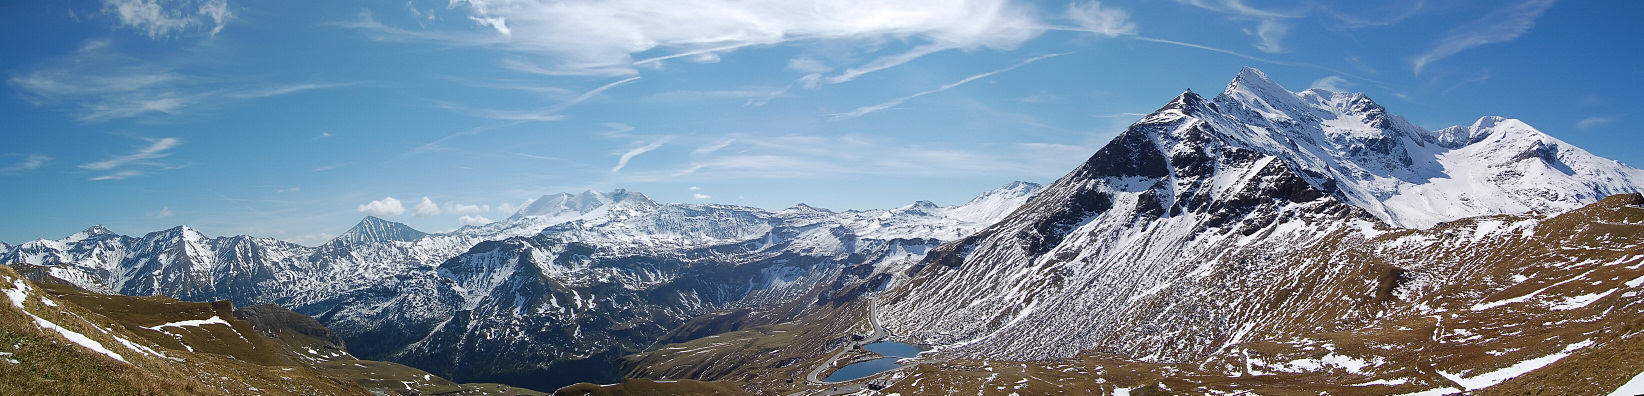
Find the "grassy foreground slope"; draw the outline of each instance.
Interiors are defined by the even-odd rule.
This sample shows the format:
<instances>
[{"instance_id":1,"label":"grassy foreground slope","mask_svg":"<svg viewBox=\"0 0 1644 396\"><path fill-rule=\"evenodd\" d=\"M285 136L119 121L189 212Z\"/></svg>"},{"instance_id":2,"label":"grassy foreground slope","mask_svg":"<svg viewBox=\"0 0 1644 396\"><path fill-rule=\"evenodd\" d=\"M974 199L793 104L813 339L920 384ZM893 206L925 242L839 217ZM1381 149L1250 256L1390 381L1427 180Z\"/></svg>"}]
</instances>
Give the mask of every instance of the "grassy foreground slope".
<instances>
[{"instance_id":1,"label":"grassy foreground slope","mask_svg":"<svg viewBox=\"0 0 1644 396\"><path fill-rule=\"evenodd\" d=\"M386 362L359 360L348 354L339 337L310 318L275 306L258 306L237 310L225 301L210 303L186 302L164 297L134 297L91 293L60 284L31 282L8 266L0 266L0 289L6 301L0 301L0 394L218 395L263 394L319 395L422 394L450 395L517 394L531 395L544 393L493 384L456 384L412 367ZM36 269L18 264L25 273Z\"/></svg>"}]
</instances>

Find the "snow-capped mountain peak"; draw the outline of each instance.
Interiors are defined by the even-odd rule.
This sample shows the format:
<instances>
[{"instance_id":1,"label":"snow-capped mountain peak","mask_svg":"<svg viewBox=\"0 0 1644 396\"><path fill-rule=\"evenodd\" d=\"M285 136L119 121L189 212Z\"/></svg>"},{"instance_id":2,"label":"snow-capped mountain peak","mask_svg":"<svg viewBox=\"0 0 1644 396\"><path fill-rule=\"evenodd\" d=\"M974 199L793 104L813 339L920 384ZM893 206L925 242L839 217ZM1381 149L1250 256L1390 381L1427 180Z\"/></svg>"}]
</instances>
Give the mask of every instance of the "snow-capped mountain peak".
<instances>
[{"instance_id":1,"label":"snow-capped mountain peak","mask_svg":"<svg viewBox=\"0 0 1644 396\"><path fill-rule=\"evenodd\" d=\"M1257 69L1246 67L1241 70L1218 97L1221 101L1234 100L1256 110L1271 119L1278 120L1292 119L1292 115L1305 107L1296 94L1292 93L1270 79L1263 73Z\"/></svg>"},{"instance_id":2,"label":"snow-capped mountain peak","mask_svg":"<svg viewBox=\"0 0 1644 396\"><path fill-rule=\"evenodd\" d=\"M1570 210L1612 194L1638 191L1644 187L1644 171L1599 158L1536 130L1521 121L1499 117L1483 117L1473 125L1430 132L1394 115L1362 93L1338 93L1320 90L1289 92L1256 69L1244 68L1218 96L1207 102L1189 90L1137 124L1174 125L1152 129L1170 163L1202 157L1206 147L1228 145L1275 157L1304 176L1309 184L1396 226L1422 229L1440 222L1481 215ZM1522 162L1535 157L1542 161ZM1177 125L1184 117L1193 119Z\"/></svg>"},{"instance_id":3,"label":"snow-capped mountain peak","mask_svg":"<svg viewBox=\"0 0 1644 396\"><path fill-rule=\"evenodd\" d=\"M1030 182L1014 181L979 195L966 203L958 206L949 211L949 216L971 222L982 224L990 224L1000 220L1022 205L1043 189L1042 185Z\"/></svg>"},{"instance_id":4,"label":"snow-capped mountain peak","mask_svg":"<svg viewBox=\"0 0 1644 396\"><path fill-rule=\"evenodd\" d=\"M562 193L545 195L517 211L510 219L515 220L531 217L536 217L568 220L585 217L597 216L614 205L632 210L650 210L660 205L643 194L620 189L608 193L590 190L578 194Z\"/></svg>"},{"instance_id":5,"label":"snow-capped mountain peak","mask_svg":"<svg viewBox=\"0 0 1644 396\"><path fill-rule=\"evenodd\" d=\"M95 225L69 236L64 241L68 243L76 242L92 238L101 235L114 235L114 233L100 225Z\"/></svg>"},{"instance_id":6,"label":"snow-capped mountain peak","mask_svg":"<svg viewBox=\"0 0 1644 396\"><path fill-rule=\"evenodd\" d=\"M392 241L411 242L427 236L427 234L401 223L381 219L374 216L367 216L354 227L333 239L333 243L345 242L352 244Z\"/></svg>"}]
</instances>

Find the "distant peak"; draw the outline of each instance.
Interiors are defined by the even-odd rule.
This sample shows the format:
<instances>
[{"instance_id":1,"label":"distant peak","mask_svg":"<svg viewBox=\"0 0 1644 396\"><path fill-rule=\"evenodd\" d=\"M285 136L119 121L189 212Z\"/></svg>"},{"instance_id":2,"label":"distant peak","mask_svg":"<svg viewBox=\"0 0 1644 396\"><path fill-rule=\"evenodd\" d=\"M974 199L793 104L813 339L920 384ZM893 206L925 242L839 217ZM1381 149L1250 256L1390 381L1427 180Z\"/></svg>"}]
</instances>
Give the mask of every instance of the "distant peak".
<instances>
[{"instance_id":1,"label":"distant peak","mask_svg":"<svg viewBox=\"0 0 1644 396\"><path fill-rule=\"evenodd\" d=\"M368 215L361 220L360 224L397 224L399 223L387 220L374 216Z\"/></svg>"},{"instance_id":2,"label":"distant peak","mask_svg":"<svg viewBox=\"0 0 1644 396\"><path fill-rule=\"evenodd\" d=\"M1204 98L1190 90L1186 90L1156 112L1161 112L1173 109L1185 114L1193 113L1191 109L1200 106L1204 102Z\"/></svg>"},{"instance_id":3,"label":"distant peak","mask_svg":"<svg viewBox=\"0 0 1644 396\"><path fill-rule=\"evenodd\" d=\"M1292 93L1275 82L1258 69L1248 67L1244 67L1228 85L1224 91L1224 95L1234 93L1239 91L1243 91L1263 96L1268 96L1281 93L1289 95L1294 95Z\"/></svg>"},{"instance_id":4,"label":"distant peak","mask_svg":"<svg viewBox=\"0 0 1644 396\"><path fill-rule=\"evenodd\" d=\"M519 210L509 218L542 217L552 217L569 215L574 216L586 215L600 208L615 204L620 204L627 208L644 208L659 205L642 193L621 189L615 189L609 192L602 192L589 189L577 194L559 193L544 195Z\"/></svg>"},{"instance_id":5,"label":"distant peak","mask_svg":"<svg viewBox=\"0 0 1644 396\"><path fill-rule=\"evenodd\" d=\"M1496 125L1509 120L1507 118L1499 116L1483 116L1471 126L1476 129L1488 129L1496 127Z\"/></svg>"},{"instance_id":6,"label":"distant peak","mask_svg":"<svg viewBox=\"0 0 1644 396\"><path fill-rule=\"evenodd\" d=\"M414 241L426 236L426 234L404 224L383 219L373 216L366 216L355 226L333 240L353 243L391 241Z\"/></svg>"},{"instance_id":7,"label":"distant peak","mask_svg":"<svg viewBox=\"0 0 1644 396\"><path fill-rule=\"evenodd\" d=\"M834 213L828 209L815 207L804 203L800 203L783 211L785 212L796 212L819 213Z\"/></svg>"},{"instance_id":8,"label":"distant peak","mask_svg":"<svg viewBox=\"0 0 1644 396\"><path fill-rule=\"evenodd\" d=\"M188 226L184 225L179 225L164 231L170 233L199 233L198 231Z\"/></svg>"},{"instance_id":9,"label":"distant peak","mask_svg":"<svg viewBox=\"0 0 1644 396\"><path fill-rule=\"evenodd\" d=\"M80 232L73 234L66 238L67 240L72 242L79 241L102 235L114 235L114 233L100 225L94 225Z\"/></svg>"},{"instance_id":10,"label":"distant peak","mask_svg":"<svg viewBox=\"0 0 1644 396\"><path fill-rule=\"evenodd\" d=\"M1243 66L1237 76L1237 78L1246 79L1258 79L1271 82L1271 81L1261 70L1248 66Z\"/></svg>"},{"instance_id":11,"label":"distant peak","mask_svg":"<svg viewBox=\"0 0 1644 396\"><path fill-rule=\"evenodd\" d=\"M1027 189L1038 189L1043 187L1036 183L1021 181L1013 181L1006 184L994 190L997 191L1007 191Z\"/></svg>"}]
</instances>

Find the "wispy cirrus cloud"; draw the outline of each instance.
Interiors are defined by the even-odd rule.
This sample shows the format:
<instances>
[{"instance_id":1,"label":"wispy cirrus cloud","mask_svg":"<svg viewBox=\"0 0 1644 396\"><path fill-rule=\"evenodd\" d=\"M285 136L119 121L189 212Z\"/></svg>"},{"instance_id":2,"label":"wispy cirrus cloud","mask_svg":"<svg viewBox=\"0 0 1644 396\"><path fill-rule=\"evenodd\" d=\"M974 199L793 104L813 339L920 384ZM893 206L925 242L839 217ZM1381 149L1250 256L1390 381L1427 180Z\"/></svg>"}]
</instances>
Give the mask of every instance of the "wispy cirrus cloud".
<instances>
[{"instance_id":1,"label":"wispy cirrus cloud","mask_svg":"<svg viewBox=\"0 0 1644 396\"><path fill-rule=\"evenodd\" d=\"M1556 0L1527 0L1519 1L1451 29L1425 52L1412 59L1413 72L1419 75L1428 64L1448 57L1468 49L1487 44L1513 41L1530 30L1541 15L1554 4Z\"/></svg>"},{"instance_id":2,"label":"wispy cirrus cloud","mask_svg":"<svg viewBox=\"0 0 1644 396\"><path fill-rule=\"evenodd\" d=\"M182 71L201 59L194 57L142 59L125 54L110 40L91 40L69 55L12 75L7 81L28 101L37 106L63 108L75 119L82 122L95 123L153 115L177 115L198 108L220 105L228 99L243 100L283 95L311 90L356 85L349 83L303 83L279 85L251 84L231 79L203 77Z\"/></svg>"},{"instance_id":3,"label":"wispy cirrus cloud","mask_svg":"<svg viewBox=\"0 0 1644 396\"><path fill-rule=\"evenodd\" d=\"M890 108L915 98L948 90L976 80L1012 70L1043 59L1059 56L1065 54L1048 54L1027 59L1007 67L967 77L958 81L940 86L934 89L920 92L874 105L861 107L849 112L835 115L829 118L830 121L838 121L857 117Z\"/></svg>"},{"instance_id":4,"label":"wispy cirrus cloud","mask_svg":"<svg viewBox=\"0 0 1644 396\"><path fill-rule=\"evenodd\" d=\"M1111 37L1136 33L1137 25L1131 21L1128 13L1121 10L1110 8L1103 8L1100 2L1081 3L1077 2L1069 5L1067 12L1067 18L1073 21L1081 30Z\"/></svg>"},{"instance_id":5,"label":"wispy cirrus cloud","mask_svg":"<svg viewBox=\"0 0 1644 396\"><path fill-rule=\"evenodd\" d=\"M1316 80L1310 85L1310 89L1318 89L1333 92L1348 92L1347 89L1354 84L1341 77L1332 75Z\"/></svg>"},{"instance_id":6,"label":"wispy cirrus cloud","mask_svg":"<svg viewBox=\"0 0 1644 396\"><path fill-rule=\"evenodd\" d=\"M1056 177L1067 168L1088 157L1096 149L1095 145L1079 145L1052 143L1017 143L984 147L906 141L886 136L853 134L836 136L792 135L750 137L744 136L713 137L709 139L724 139L709 145L717 148L693 155L683 162L653 170L620 174L613 182L622 183L667 181L674 182L835 177L842 175L907 177L971 177L980 175L1014 177Z\"/></svg>"},{"instance_id":7,"label":"wispy cirrus cloud","mask_svg":"<svg viewBox=\"0 0 1644 396\"><path fill-rule=\"evenodd\" d=\"M557 121L563 119L564 115L558 113L570 107L580 104L614 88L637 81L641 77L635 76L608 83L542 109L526 110L475 109L451 104L441 104L442 108L473 116L497 120L521 122L538 122ZM472 133L460 133L443 138L435 144L456 136L466 135Z\"/></svg>"},{"instance_id":8,"label":"wispy cirrus cloud","mask_svg":"<svg viewBox=\"0 0 1644 396\"><path fill-rule=\"evenodd\" d=\"M129 27L144 33L152 39L161 40L170 38L174 35L197 28L208 30L209 35L214 36L223 30L225 25L236 17L225 0L105 0L102 12L117 17L120 27Z\"/></svg>"},{"instance_id":9,"label":"wispy cirrus cloud","mask_svg":"<svg viewBox=\"0 0 1644 396\"><path fill-rule=\"evenodd\" d=\"M251 99L262 98L285 95L305 91L332 88L353 86L359 84L353 83L333 83L329 84L315 83L299 83L297 84L292 84L262 87L262 88L237 92L226 93L224 96L238 99Z\"/></svg>"},{"instance_id":10,"label":"wispy cirrus cloud","mask_svg":"<svg viewBox=\"0 0 1644 396\"><path fill-rule=\"evenodd\" d=\"M0 167L0 175L13 175L23 172L35 170L40 168L53 159L52 157L42 154L6 154L0 156L0 158L21 157L19 160L8 165Z\"/></svg>"},{"instance_id":11,"label":"wispy cirrus cloud","mask_svg":"<svg viewBox=\"0 0 1644 396\"><path fill-rule=\"evenodd\" d=\"M510 69L554 75L625 75L638 73L637 67L674 59L713 61L720 54L744 48L805 40L844 40L855 41L912 40L923 43L923 49L878 60L836 77L842 82L868 72L898 65L923 55L947 49L1012 48L1043 32L1031 8L1003 0L917 0L888 2L873 0L795 0L659 2L640 0L578 0L551 2L524 0L454 0L451 7L466 13L467 29L409 30L386 26L368 16L344 25L360 29L383 39L440 41L454 45L495 47L530 57L510 60Z\"/></svg>"},{"instance_id":12,"label":"wispy cirrus cloud","mask_svg":"<svg viewBox=\"0 0 1644 396\"><path fill-rule=\"evenodd\" d=\"M1280 53L1288 51L1283 42L1292 26L1290 20L1305 16L1305 10L1284 10L1262 9L1245 4L1244 0L1177 0L1183 3L1224 14L1235 20L1253 20L1257 22L1255 26L1244 29L1244 33L1257 38L1257 42L1252 45L1259 50L1269 53Z\"/></svg>"},{"instance_id":13,"label":"wispy cirrus cloud","mask_svg":"<svg viewBox=\"0 0 1644 396\"><path fill-rule=\"evenodd\" d=\"M1583 131L1587 131L1599 128L1616 123L1622 119L1622 115L1613 115L1611 116L1595 116L1584 118L1576 123L1577 128Z\"/></svg>"},{"instance_id":14,"label":"wispy cirrus cloud","mask_svg":"<svg viewBox=\"0 0 1644 396\"><path fill-rule=\"evenodd\" d=\"M140 176L144 174L143 172L134 170L124 170L88 179L92 181L115 180L123 180L132 177Z\"/></svg>"},{"instance_id":15,"label":"wispy cirrus cloud","mask_svg":"<svg viewBox=\"0 0 1644 396\"><path fill-rule=\"evenodd\" d=\"M150 144L131 154L119 156L103 161L79 165L81 169L96 170L107 170L133 163L148 164L146 160L161 158L169 155L166 151L181 144L182 140L175 138L164 138L160 139L149 139Z\"/></svg>"},{"instance_id":16,"label":"wispy cirrus cloud","mask_svg":"<svg viewBox=\"0 0 1644 396\"><path fill-rule=\"evenodd\" d=\"M1254 61L1277 65L1308 68L1335 73L1340 75L1352 77L1361 80L1381 84L1385 83L1358 75L1333 68L1310 63L1288 61L1259 57L1227 49L1185 42L1150 37L1138 35L1131 35L1126 37L1137 40L1185 47L1220 53Z\"/></svg>"},{"instance_id":17,"label":"wispy cirrus cloud","mask_svg":"<svg viewBox=\"0 0 1644 396\"><path fill-rule=\"evenodd\" d=\"M617 164L611 170L612 173L616 173L626 166L631 159L639 155L658 149L668 142L673 140L674 136L664 136L655 140L648 144L630 149L625 152L620 156Z\"/></svg>"},{"instance_id":18,"label":"wispy cirrus cloud","mask_svg":"<svg viewBox=\"0 0 1644 396\"><path fill-rule=\"evenodd\" d=\"M94 180L120 180L146 174L144 170L130 169L134 167L141 167L165 169L173 169L177 166L156 161L158 159L170 156L169 150L183 143L179 138L163 138L161 139L146 139L150 144L139 148L131 154L120 155L106 160L78 165L79 168L94 171L115 171L90 179Z\"/></svg>"}]
</instances>

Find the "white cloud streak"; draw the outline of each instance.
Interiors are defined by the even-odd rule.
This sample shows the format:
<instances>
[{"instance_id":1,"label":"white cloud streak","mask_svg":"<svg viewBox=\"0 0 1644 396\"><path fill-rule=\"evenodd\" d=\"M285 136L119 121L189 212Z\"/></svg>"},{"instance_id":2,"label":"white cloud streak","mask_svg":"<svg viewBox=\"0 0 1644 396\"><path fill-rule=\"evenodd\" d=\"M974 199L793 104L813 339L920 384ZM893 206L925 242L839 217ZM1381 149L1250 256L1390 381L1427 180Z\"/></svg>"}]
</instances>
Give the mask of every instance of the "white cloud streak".
<instances>
[{"instance_id":1,"label":"white cloud streak","mask_svg":"<svg viewBox=\"0 0 1644 396\"><path fill-rule=\"evenodd\" d=\"M874 105L861 107L849 112L835 115L829 118L830 121L838 121L857 117L890 108L915 98L948 90L982 78L1009 71L1039 60L1062 55L1064 54L1050 54L1030 58L1004 68L967 77L958 81L944 85L935 89L920 92Z\"/></svg>"},{"instance_id":2,"label":"white cloud streak","mask_svg":"<svg viewBox=\"0 0 1644 396\"><path fill-rule=\"evenodd\" d=\"M40 168L46 163L53 159L52 157L41 154L9 154L4 157L23 157L20 161L0 168L0 175L12 175L23 172L30 171Z\"/></svg>"},{"instance_id":3,"label":"white cloud streak","mask_svg":"<svg viewBox=\"0 0 1644 396\"><path fill-rule=\"evenodd\" d=\"M1418 75L1429 64L1456 54L1467 49L1487 44L1506 42L1511 41L1528 32L1534 25L1536 19L1554 4L1555 0L1530 0L1519 2L1491 12L1480 18L1453 28L1434 44L1432 48L1412 59L1413 72Z\"/></svg>"},{"instance_id":4,"label":"white cloud streak","mask_svg":"<svg viewBox=\"0 0 1644 396\"><path fill-rule=\"evenodd\" d=\"M226 99L256 99L311 90L356 85L305 83L256 87L234 86L244 82L198 76L179 72L200 59L188 57L186 61L150 61L124 54L114 48L110 40L94 40L86 43L77 51L60 59L46 63L31 71L19 72L7 80L25 99L37 106L68 106L72 117L82 122L95 123L154 114L182 114L188 109L222 103Z\"/></svg>"},{"instance_id":5,"label":"white cloud streak","mask_svg":"<svg viewBox=\"0 0 1644 396\"><path fill-rule=\"evenodd\" d=\"M1264 19L1253 29L1245 29L1247 34L1258 37L1258 42L1254 44L1257 49L1269 53L1281 53L1286 52L1282 41L1288 34L1290 28L1289 24L1281 22L1275 19Z\"/></svg>"},{"instance_id":6,"label":"white cloud streak","mask_svg":"<svg viewBox=\"0 0 1644 396\"><path fill-rule=\"evenodd\" d=\"M1136 25L1129 21L1129 14L1123 11L1109 8L1102 8L1100 2L1090 2L1086 3L1071 3L1067 11L1068 18L1072 20L1084 31L1111 37L1135 33L1137 29Z\"/></svg>"},{"instance_id":7,"label":"white cloud streak","mask_svg":"<svg viewBox=\"0 0 1644 396\"><path fill-rule=\"evenodd\" d=\"M639 80L640 77L635 76L606 84L583 93L560 103L538 110L528 110L524 111L512 110L473 109L447 104L441 106L442 108L473 116L497 120L519 122L545 122L562 120L566 117L558 113L569 107L577 105L595 97L613 88ZM459 133L441 139L433 144L440 143L457 136L467 135L473 133Z\"/></svg>"},{"instance_id":8,"label":"white cloud streak","mask_svg":"<svg viewBox=\"0 0 1644 396\"><path fill-rule=\"evenodd\" d=\"M890 56L882 57L860 67L848 69L838 75L821 79L830 84L836 84L851 81L863 75L901 65L921 57L937 52L954 48L948 45L931 44L917 47L907 52Z\"/></svg>"},{"instance_id":9,"label":"white cloud streak","mask_svg":"<svg viewBox=\"0 0 1644 396\"><path fill-rule=\"evenodd\" d=\"M271 87L250 91L231 93L224 95L231 98L244 99L251 99L277 96L311 90L350 86L356 84L329 84L303 83Z\"/></svg>"},{"instance_id":10,"label":"white cloud streak","mask_svg":"<svg viewBox=\"0 0 1644 396\"><path fill-rule=\"evenodd\" d=\"M1320 79L1315 81L1311 84L1310 89L1318 89L1333 92L1347 92L1348 87L1352 86L1352 83L1341 77L1332 75Z\"/></svg>"},{"instance_id":11,"label":"white cloud streak","mask_svg":"<svg viewBox=\"0 0 1644 396\"><path fill-rule=\"evenodd\" d=\"M126 154L94 163L81 164L81 169L90 169L90 171L105 171L132 163L141 164L150 164L147 159L163 158L170 155L165 151L183 144L178 138L163 138L163 140L148 140L151 144L131 154Z\"/></svg>"},{"instance_id":12,"label":"white cloud streak","mask_svg":"<svg viewBox=\"0 0 1644 396\"><path fill-rule=\"evenodd\" d=\"M1305 13L1300 11L1288 12L1261 9L1245 4L1243 0L1178 0L1178 1L1208 10L1228 15L1230 19L1239 20L1252 20L1259 21L1255 27L1244 29L1245 34L1256 37L1258 41L1252 45L1259 50L1269 53L1279 53L1286 52L1282 41L1287 36L1291 26L1286 20L1303 17Z\"/></svg>"},{"instance_id":13,"label":"white cloud streak","mask_svg":"<svg viewBox=\"0 0 1644 396\"><path fill-rule=\"evenodd\" d=\"M357 212L369 216L383 217L396 216L405 213L405 209L400 200L391 197L385 197L384 199L372 201L366 204L357 206Z\"/></svg>"},{"instance_id":14,"label":"white cloud streak","mask_svg":"<svg viewBox=\"0 0 1644 396\"><path fill-rule=\"evenodd\" d=\"M470 215L465 215L458 218L459 223L466 225L470 225L477 226L491 223L494 221L483 216L478 215L468 216Z\"/></svg>"},{"instance_id":15,"label":"white cloud streak","mask_svg":"<svg viewBox=\"0 0 1644 396\"><path fill-rule=\"evenodd\" d=\"M656 140L649 144L629 150L621 155L616 166L612 168L611 172L616 173L626 166L631 159L637 156L656 149L673 140L673 136L665 136Z\"/></svg>"},{"instance_id":16,"label":"white cloud streak","mask_svg":"<svg viewBox=\"0 0 1644 396\"><path fill-rule=\"evenodd\" d=\"M888 2L875 0L766 0L744 1L722 0L672 1L638 0L575 0L548 2L529 0L454 0L451 5L469 13L467 17L495 31L493 35L477 36L463 32L431 35L362 23L354 27L411 39L435 39L463 44L494 46L513 51L540 55L543 66L519 62L517 68L558 75L621 75L638 73L634 66L685 57L711 61L716 54L746 47L770 45L797 40L918 40L937 48L974 49L978 48L1011 49L1042 32L1030 9L1004 0L917 0ZM635 61L634 56L654 52L667 53ZM894 67L894 59L876 63Z\"/></svg>"},{"instance_id":17,"label":"white cloud streak","mask_svg":"<svg viewBox=\"0 0 1644 396\"><path fill-rule=\"evenodd\" d=\"M1576 127L1583 131L1588 131L1594 129L1603 127L1612 124L1621 120L1622 116L1620 115L1615 115L1613 116L1594 116L1585 118L1577 122Z\"/></svg>"},{"instance_id":18,"label":"white cloud streak","mask_svg":"<svg viewBox=\"0 0 1644 396\"><path fill-rule=\"evenodd\" d=\"M129 178L143 175L144 173L140 171L130 170L124 170L113 173L88 179L93 181L112 180L123 180Z\"/></svg>"},{"instance_id":19,"label":"white cloud streak","mask_svg":"<svg viewBox=\"0 0 1644 396\"><path fill-rule=\"evenodd\" d=\"M1173 45L1204 50L1233 56L1254 61L1277 65L1308 68L1330 72L1364 81L1385 85L1385 83L1335 69L1310 63L1283 61L1258 57L1226 49L1185 42L1135 35L1125 36L1142 41Z\"/></svg>"},{"instance_id":20,"label":"white cloud streak","mask_svg":"<svg viewBox=\"0 0 1644 396\"><path fill-rule=\"evenodd\" d=\"M846 175L873 176L962 177L969 176L1038 177L1053 178L1087 158L1097 146L1048 143L1028 143L993 145L984 148L968 145L948 147L939 142L912 142L884 136L851 134L842 136L798 135L747 137L736 137L737 149L716 151L711 154L692 158L674 168L622 173L615 183L660 182L686 183L768 179L797 179ZM693 195L703 191L686 189Z\"/></svg>"}]
</instances>

